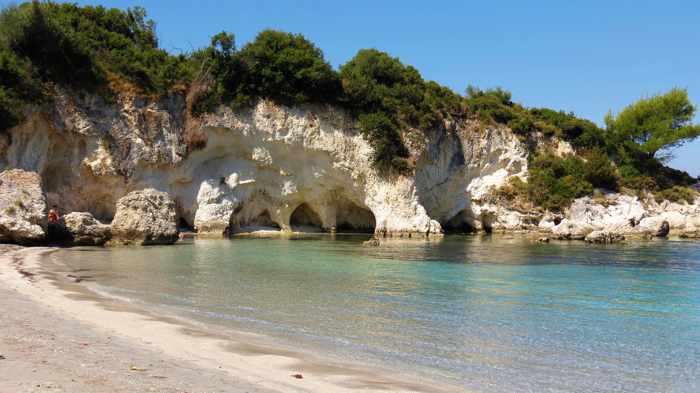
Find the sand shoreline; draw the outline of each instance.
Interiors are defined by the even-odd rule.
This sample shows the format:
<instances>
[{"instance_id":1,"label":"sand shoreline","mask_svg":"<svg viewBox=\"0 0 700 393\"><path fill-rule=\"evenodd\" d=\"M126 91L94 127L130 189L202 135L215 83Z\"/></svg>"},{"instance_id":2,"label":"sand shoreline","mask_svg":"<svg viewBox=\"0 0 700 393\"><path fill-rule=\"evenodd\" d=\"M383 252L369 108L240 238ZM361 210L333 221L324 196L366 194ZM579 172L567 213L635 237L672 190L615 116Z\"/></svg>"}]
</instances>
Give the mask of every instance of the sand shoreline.
<instances>
[{"instance_id":1,"label":"sand shoreline","mask_svg":"<svg viewBox=\"0 0 700 393\"><path fill-rule=\"evenodd\" d=\"M336 364L303 352L268 346L264 337L237 332L222 333L207 331L204 326L149 313L117 300L103 298L64 274L60 274L50 267L44 257L55 249L47 248L23 248L0 246L0 304L17 318L6 320L0 335L0 354L7 358L0 360L0 373L14 376L0 382L0 391L43 391L32 374L48 375L43 379L66 380L51 391L92 392L117 391L126 379L130 382L123 391L236 392L442 392L464 390L420 381L413 377L396 375L389 377L356 365ZM74 368L52 367L50 363L33 364L34 373L4 373L33 358L50 357L56 353L56 348L17 344L12 332L26 340L42 341L42 334L53 334L51 342L59 347L71 342L90 340L104 343L99 351L89 344L94 362L103 365L94 373L105 374L97 378L81 377L81 356L71 360L76 364ZM172 376L145 378L160 369L170 371ZM25 326L37 326L38 331L27 330ZM70 358L61 361L64 365L72 363ZM303 374L303 379L294 378L293 374ZM76 355L64 353L64 359ZM131 357L135 364L127 366ZM41 309L41 318L34 316Z\"/></svg>"}]
</instances>

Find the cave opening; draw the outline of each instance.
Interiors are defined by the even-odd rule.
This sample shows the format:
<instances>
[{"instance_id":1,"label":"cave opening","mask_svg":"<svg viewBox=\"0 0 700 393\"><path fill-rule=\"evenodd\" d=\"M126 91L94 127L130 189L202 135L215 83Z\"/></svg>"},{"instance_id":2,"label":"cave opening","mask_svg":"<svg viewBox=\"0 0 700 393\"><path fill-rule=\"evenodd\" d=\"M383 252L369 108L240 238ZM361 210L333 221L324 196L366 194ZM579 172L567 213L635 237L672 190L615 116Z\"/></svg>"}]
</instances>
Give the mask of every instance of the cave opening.
<instances>
[{"instance_id":1,"label":"cave opening","mask_svg":"<svg viewBox=\"0 0 700 393\"><path fill-rule=\"evenodd\" d=\"M270 214L268 210L265 210L257 216L246 224L246 226L261 227L275 229L279 230L280 228L276 222L272 220Z\"/></svg>"},{"instance_id":2,"label":"cave opening","mask_svg":"<svg viewBox=\"0 0 700 393\"><path fill-rule=\"evenodd\" d=\"M337 232L352 233L374 233L376 225L376 220L374 215L369 209L361 207L353 203L349 202L338 207L336 213L336 228Z\"/></svg>"},{"instance_id":3,"label":"cave opening","mask_svg":"<svg viewBox=\"0 0 700 393\"><path fill-rule=\"evenodd\" d=\"M445 234L470 234L476 232L473 219L467 210L462 210L454 216L445 222L440 224L442 227Z\"/></svg>"},{"instance_id":4,"label":"cave opening","mask_svg":"<svg viewBox=\"0 0 700 393\"><path fill-rule=\"evenodd\" d=\"M306 203L303 203L295 209L290 218L290 225L293 231L298 232L322 232L322 222L319 215Z\"/></svg>"},{"instance_id":5,"label":"cave opening","mask_svg":"<svg viewBox=\"0 0 700 393\"><path fill-rule=\"evenodd\" d=\"M264 230L279 230L281 229L277 222L272 219L268 209L263 209L259 214L254 211L246 211L242 208L235 212L234 213L235 215L231 222L232 233L249 232Z\"/></svg>"},{"instance_id":6,"label":"cave opening","mask_svg":"<svg viewBox=\"0 0 700 393\"><path fill-rule=\"evenodd\" d=\"M192 232L194 231L194 226L187 221L184 216L180 216L178 219L178 224L177 226L179 231L183 231Z\"/></svg>"}]
</instances>

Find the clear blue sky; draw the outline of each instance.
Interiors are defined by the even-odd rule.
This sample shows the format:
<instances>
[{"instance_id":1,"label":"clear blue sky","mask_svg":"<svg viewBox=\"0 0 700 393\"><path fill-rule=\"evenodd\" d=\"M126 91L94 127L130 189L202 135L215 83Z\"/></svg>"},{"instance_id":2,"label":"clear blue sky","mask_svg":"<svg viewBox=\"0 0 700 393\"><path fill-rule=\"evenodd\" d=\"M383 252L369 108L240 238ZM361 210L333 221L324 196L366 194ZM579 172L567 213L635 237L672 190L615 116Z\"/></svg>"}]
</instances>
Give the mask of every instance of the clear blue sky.
<instances>
[{"instance_id":1,"label":"clear blue sky","mask_svg":"<svg viewBox=\"0 0 700 393\"><path fill-rule=\"evenodd\" d=\"M384 50L419 69L425 78L435 80L461 93L469 83L483 88L500 86L512 91L515 100L529 106L543 106L567 110L600 123L608 110L617 111L638 98L665 91L675 86L687 88L694 103L700 104L700 4L697 0L635 1L622 0L460 1L362 1L299 0L273 1L258 0L232 1L117 0L113 1L77 1L82 4L95 4L123 8L136 5L144 6L156 22L161 46L171 51L186 51L206 45L210 36L222 30L233 32L239 46L250 40L262 29L271 28L303 34L317 44L334 67L344 63L362 48L372 47ZM677 151L677 158L670 164L700 176L700 139ZM4 6L13 2L0 0Z\"/></svg>"}]
</instances>

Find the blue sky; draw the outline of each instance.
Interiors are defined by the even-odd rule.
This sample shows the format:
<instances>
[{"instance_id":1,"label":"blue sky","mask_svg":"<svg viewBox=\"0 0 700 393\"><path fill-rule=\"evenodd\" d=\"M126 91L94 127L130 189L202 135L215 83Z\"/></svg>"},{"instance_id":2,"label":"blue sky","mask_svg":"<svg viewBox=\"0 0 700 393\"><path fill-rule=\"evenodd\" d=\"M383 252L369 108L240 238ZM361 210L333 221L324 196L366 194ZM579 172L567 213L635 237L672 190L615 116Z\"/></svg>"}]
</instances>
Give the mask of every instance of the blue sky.
<instances>
[{"instance_id":1,"label":"blue sky","mask_svg":"<svg viewBox=\"0 0 700 393\"><path fill-rule=\"evenodd\" d=\"M210 36L222 30L233 32L239 46L252 39L262 29L271 28L304 34L322 49L327 58L335 67L347 61L361 48L373 47L386 51L419 69L425 78L435 80L461 93L469 83L483 88L500 86L512 91L514 100L529 106L543 106L567 110L600 123L608 110L616 111L642 97L665 91L675 86L687 88L694 103L700 104L700 1L561 0L523 1L411 1L373 0L336 1L306 0L271 1L259 0L231 1L117 0L113 1L77 1L82 4L95 4L123 8L136 5L144 6L156 23L162 47L174 51L185 51L207 45ZM700 139L678 150L672 165L700 176ZM12 3L0 0L3 5Z\"/></svg>"}]
</instances>

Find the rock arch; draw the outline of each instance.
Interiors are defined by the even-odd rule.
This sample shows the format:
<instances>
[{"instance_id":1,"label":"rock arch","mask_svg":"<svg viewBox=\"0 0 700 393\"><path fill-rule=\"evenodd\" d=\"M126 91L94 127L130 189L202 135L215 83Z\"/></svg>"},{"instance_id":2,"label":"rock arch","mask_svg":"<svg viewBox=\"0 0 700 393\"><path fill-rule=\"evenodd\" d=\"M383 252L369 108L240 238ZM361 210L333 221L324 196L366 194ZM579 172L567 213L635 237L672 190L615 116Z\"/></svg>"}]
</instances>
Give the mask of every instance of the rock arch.
<instances>
[{"instance_id":1,"label":"rock arch","mask_svg":"<svg viewBox=\"0 0 700 393\"><path fill-rule=\"evenodd\" d=\"M371 210L359 206L349 201L338 206L337 205L335 219L337 232L354 233L374 233L376 226L376 219Z\"/></svg>"},{"instance_id":2,"label":"rock arch","mask_svg":"<svg viewBox=\"0 0 700 393\"><path fill-rule=\"evenodd\" d=\"M467 210L465 209L460 211L448 220L440 223L442 227L446 234L459 234L474 233L477 229L472 214Z\"/></svg>"},{"instance_id":3,"label":"rock arch","mask_svg":"<svg viewBox=\"0 0 700 393\"><path fill-rule=\"evenodd\" d=\"M323 223L319 215L306 203L302 203L293 211L290 217L290 226L293 231L298 232L321 232L323 227Z\"/></svg>"},{"instance_id":4,"label":"rock arch","mask_svg":"<svg viewBox=\"0 0 700 393\"><path fill-rule=\"evenodd\" d=\"M245 216L241 215L235 221L232 226L234 228L234 232L246 232L264 230L280 230L280 225L272 219L271 215L267 209L263 209L263 210L253 214Z\"/></svg>"}]
</instances>

